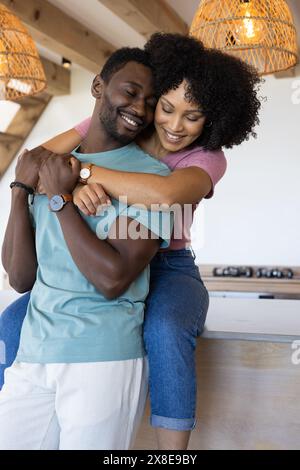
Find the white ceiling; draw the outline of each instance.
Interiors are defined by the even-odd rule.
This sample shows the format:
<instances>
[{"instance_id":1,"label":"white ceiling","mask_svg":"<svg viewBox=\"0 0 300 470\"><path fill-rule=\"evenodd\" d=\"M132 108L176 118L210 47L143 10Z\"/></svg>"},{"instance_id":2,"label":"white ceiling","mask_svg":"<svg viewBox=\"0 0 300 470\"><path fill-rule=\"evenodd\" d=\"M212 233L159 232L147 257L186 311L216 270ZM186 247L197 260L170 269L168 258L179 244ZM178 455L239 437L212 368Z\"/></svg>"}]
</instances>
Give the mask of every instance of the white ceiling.
<instances>
[{"instance_id":1,"label":"white ceiling","mask_svg":"<svg viewBox=\"0 0 300 470\"><path fill-rule=\"evenodd\" d=\"M112 44L117 47L128 46L132 47L137 46L142 46L144 43L143 37L136 32L125 23L117 17L97 0L67 0L47 0L52 4L56 6L69 15L99 35Z\"/></svg>"},{"instance_id":2,"label":"white ceiling","mask_svg":"<svg viewBox=\"0 0 300 470\"><path fill-rule=\"evenodd\" d=\"M54 5L77 20L112 44L117 47L128 46L143 46L145 39L112 13L97 0L67 0L48 0ZM167 3L174 8L187 24L191 23L194 14L200 2L199 0L166 0ZM300 0L286 0L294 15L296 27L299 32L298 37L298 42L300 47ZM40 52L46 57L60 64L61 58L39 46ZM148 2L149 0L143 0Z\"/></svg>"}]
</instances>

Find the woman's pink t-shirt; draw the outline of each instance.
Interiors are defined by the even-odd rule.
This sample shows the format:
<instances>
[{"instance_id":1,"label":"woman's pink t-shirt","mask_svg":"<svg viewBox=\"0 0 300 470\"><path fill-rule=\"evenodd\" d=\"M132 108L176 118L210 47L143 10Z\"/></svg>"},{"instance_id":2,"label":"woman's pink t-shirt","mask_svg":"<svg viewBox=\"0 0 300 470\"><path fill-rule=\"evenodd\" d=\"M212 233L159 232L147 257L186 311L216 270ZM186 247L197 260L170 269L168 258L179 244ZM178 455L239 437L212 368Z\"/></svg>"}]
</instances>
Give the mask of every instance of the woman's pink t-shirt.
<instances>
[{"instance_id":1,"label":"woman's pink t-shirt","mask_svg":"<svg viewBox=\"0 0 300 470\"><path fill-rule=\"evenodd\" d=\"M224 154L222 150L214 151L205 150L199 146L193 149L185 149L179 152L166 155L161 161L167 165L172 171L194 166L203 169L209 175L212 182L212 188L209 194L204 198L208 199L212 197L214 193L214 188L224 175L227 167L227 162ZM183 215L178 207L179 212L175 214L174 230L169 249L176 250L186 248L191 244L190 228L192 224L194 212L198 204L194 204L190 209L187 204L186 210ZM86 137L89 127L91 118L88 118L74 127L82 138Z\"/></svg>"}]
</instances>

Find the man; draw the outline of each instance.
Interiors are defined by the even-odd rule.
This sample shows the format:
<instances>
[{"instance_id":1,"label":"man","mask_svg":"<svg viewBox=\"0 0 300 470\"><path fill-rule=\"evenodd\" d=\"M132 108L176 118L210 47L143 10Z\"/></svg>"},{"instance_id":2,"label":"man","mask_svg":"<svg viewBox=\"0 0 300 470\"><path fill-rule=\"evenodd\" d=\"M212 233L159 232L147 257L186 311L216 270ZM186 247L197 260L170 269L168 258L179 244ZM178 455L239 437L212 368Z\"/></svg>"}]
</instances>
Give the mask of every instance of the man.
<instances>
[{"instance_id":1,"label":"man","mask_svg":"<svg viewBox=\"0 0 300 470\"><path fill-rule=\"evenodd\" d=\"M148 292L148 264L163 242L167 246L170 233L162 234L164 224L161 219L166 218L170 230L170 216L166 211L153 219L149 212L135 209L113 200L106 214L91 218L80 215L72 202L71 194L78 181L79 161L86 162L90 172L93 164L128 170L134 163L135 171L168 174L169 170L165 165L145 154L131 142L152 120L156 102L153 94L152 74L147 55L141 50L124 48L113 54L93 83L92 92L96 102L89 133L79 152L72 152L76 159L54 156L46 152L41 164L40 152L25 152L19 160L16 169L16 182L12 184L12 204L2 252L3 265L8 273L12 287L22 293L32 289L26 317L23 324L19 349L15 363L6 370L5 383L0 395L0 449L127 449L130 445L143 411L147 385L147 366L142 340L142 329L144 302ZM47 195L35 196L33 203L28 205L28 194L37 184L39 178ZM140 233L140 238L129 238L132 231ZM31 223L31 216L35 226L35 235Z\"/></svg>"}]
</instances>

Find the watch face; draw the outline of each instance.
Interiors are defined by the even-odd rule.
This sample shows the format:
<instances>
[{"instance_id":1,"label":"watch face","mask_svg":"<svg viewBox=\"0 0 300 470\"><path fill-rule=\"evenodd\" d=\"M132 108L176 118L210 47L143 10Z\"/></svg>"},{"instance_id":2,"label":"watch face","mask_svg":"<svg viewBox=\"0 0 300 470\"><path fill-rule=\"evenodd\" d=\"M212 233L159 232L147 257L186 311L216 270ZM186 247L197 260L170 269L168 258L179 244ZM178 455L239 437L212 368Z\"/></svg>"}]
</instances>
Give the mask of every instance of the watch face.
<instances>
[{"instance_id":1,"label":"watch face","mask_svg":"<svg viewBox=\"0 0 300 470\"><path fill-rule=\"evenodd\" d=\"M65 203L64 199L59 195L55 195L50 199L49 203L50 207L51 210L56 212L62 209Z\"/></svg>"},{"instance_id":2,"label":"watch face","mask_svg":"<svg viewBox=\"0 0 300 470\"><path fill-rule=\"evenodd\" d=\"M81 169L80 173L80 177L83 179L85 179L89 178L90 174L90 169L88 168L85 168Z\"/></svg>"}]
</instances>

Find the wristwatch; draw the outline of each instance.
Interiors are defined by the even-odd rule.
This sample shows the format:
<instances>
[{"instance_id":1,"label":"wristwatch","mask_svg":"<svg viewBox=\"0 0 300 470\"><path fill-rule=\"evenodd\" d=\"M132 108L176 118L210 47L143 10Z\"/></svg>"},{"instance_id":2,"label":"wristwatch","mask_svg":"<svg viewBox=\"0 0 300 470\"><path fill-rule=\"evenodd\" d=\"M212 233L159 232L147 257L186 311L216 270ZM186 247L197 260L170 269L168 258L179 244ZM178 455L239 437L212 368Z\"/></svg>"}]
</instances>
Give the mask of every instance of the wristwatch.
<instances>
[{"instance_id":1,"label":"wristwatch","mask_svg":"<svg viewBox=\"0 0 300 470\"><path fill-rule=\"evenodd\" d=\"M87 181L90 176L91 176L91 170L93 165L90 163L88 164L80 170L80 175L79 182L82 184L87 184Z\"/></svg>"},{"instance_id":2,"label":"wristwatch","mask_svg":"<svg viewBox=\"0 0 300 470\"><path fill-rule=\"evenodd\" d=\"M66 204L67 202L71 202L73 200L73 196L69 194L64 194L62 195L54 195L49 201L49 207L52 212L56 212L61 211Z\"/></svg>"}]
</instances>

